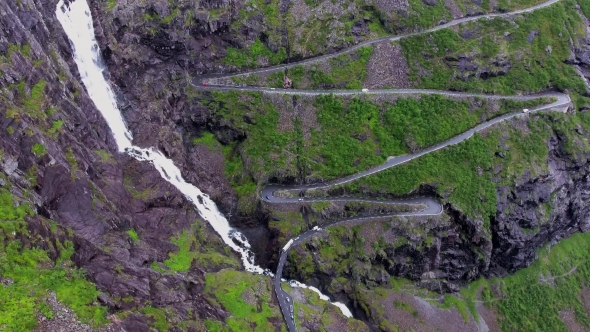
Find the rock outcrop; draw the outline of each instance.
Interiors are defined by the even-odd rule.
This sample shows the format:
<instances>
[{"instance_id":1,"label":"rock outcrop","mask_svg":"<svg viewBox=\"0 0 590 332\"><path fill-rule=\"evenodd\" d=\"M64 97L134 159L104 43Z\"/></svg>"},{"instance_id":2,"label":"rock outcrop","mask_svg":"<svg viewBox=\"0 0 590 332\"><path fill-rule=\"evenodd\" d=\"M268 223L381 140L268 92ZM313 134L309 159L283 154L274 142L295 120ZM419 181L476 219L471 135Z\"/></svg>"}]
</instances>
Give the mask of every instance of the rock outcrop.
<instances>
[{"instance_id":1,"label":"rock outcrop","mask_svg":"<svg viewBox=\"0 0 590 332\"><path fill-rule=\"evenodd\" d=\"M574 157L565 153L562 143L563 139L556 135L549 140L549 171L547 175L540 178L523 178L514 188L502 187L498 188L498 213L492 223L492 233L493 247L488 276L502 276L514 272L531 264L536 258L536 250L548 242L554 244L576 232L585 232L589 231L590 209L587 203L590 198L590 164L587 156Z\"/></svg>"}]
</instances>

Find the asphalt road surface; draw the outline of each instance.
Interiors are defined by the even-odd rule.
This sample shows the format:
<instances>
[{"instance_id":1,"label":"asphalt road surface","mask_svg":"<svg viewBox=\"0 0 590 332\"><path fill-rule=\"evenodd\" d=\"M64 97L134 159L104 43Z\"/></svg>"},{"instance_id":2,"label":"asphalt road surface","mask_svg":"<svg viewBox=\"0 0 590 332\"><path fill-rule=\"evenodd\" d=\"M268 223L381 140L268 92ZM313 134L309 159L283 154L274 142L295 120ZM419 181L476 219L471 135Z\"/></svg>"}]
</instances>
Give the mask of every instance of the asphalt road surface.
<instances>
[{"instance_id":1,"label":"asphalt road surface","mask_svg":"<svg viewBox=\"0 0 590 332\"><path fill-rule=\"evenodd\" d=\"M324 183L285 186L281 185L269 185L262 189L261 193L262 199L270 203L282 204L307 203L333 201L356 201L385 204L414 204L424 208L417 211L353 217L337 220L319 228L315 228L297 236L286 250L282 250L274 282L274 286L281 311L290 332L296 332L293 307L293 300L282 288L282 272L286 262L289 250L305 241L312 236L328 227L355 220L361 220L366 221L389 218L396 216L431 216L440 214L444 211L442 205L432 197L417 197L405 199L387 200L378 200L353 197L315 198L298 197L300 193L310 189L326 188L347 183L372 174L403 164L427 154L461 142L469 138L474 134L500 122L519 116L525 116L529 113L544 111L557 111L566 112L571 104L570 97L566 94L556 92L523 96L504 96L420 89L372 90L365 92L357 90L309 90L281 89L258 87L202 86L208 79L256 74L278 71L296 66L320 61L355 51L361 47L386 41L394 41L420 34L432 32L466 22L497 17L502 17L529 12L552 5L560 0L551 0L526 9L505 13L492 14L462 18L420 32L394 36L390 36L361 43L336 53L316 57L288 64L258 69L243 73L215 74L209 74L193 78L191 84L200 90L257 92L292 95L319 95L323 94L346 95L375 94L409 95L436 94L452 97L478 97L490 99L502 99L524 101L545 97L556 99L551 103L531 109L526 113L520 111L500 116L484 122L469 130L457 136L416 153L400 156L391 157L383 164L347 177ZM279 197L274 195L277 190L294 192L296 197Z\"/></svg>"}]
</instances>

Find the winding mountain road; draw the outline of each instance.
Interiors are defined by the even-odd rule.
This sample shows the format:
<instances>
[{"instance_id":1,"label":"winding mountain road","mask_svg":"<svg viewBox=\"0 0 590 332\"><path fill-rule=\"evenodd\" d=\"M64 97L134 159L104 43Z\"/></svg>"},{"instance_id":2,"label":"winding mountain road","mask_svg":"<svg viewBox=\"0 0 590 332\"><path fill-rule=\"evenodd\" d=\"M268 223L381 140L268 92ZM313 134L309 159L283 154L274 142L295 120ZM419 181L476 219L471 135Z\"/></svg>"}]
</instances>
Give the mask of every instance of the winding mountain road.
<instances>
[{"instance_id":1,"label":"winding mountain road","mask_svg":"<svg viewBox=\"0 0 590 332\"><path fill-rule=\"evenodd\" d=\"M274 286L280 307L290 332L296 331L293 308L293 302L291 296L282 289L282 272L290 249L298 245L314 235L329 227L342 224L347 222L360 220L367 221L378 219L384 219L396 216L400 217L405 216L429 216L438 215L443 212L443 208L441 204L432 197L418 197L406 199L388 200L362 199L352 197L338 198L304 198L302 202L295 198L279 198L272 196L264 196L270 198L266 200L273 203L312 202L340 201L365 202L384 204L402 204L423 205L427 207L416 212L400 212L367 216L360 216L340 219L324 225L320 228L316 227L296 237L282 249L274 282ZM288 187L280 186L268 186L263 189L263 193L271 194L278 189L285 189ZM295 190L315 188L321 188L322 186L311 185L307 186L289 187L288 190Z\"/></svg>"},{"instance_id":2,"label":"winding mountain road","mask_svg":"<svg viewBox=\"0 0 590 332\"><path fill-rule=\"evenodd\" d=\"M282 288L282 272L286 262L288 253L291 248L305 241L310 237L328 227L354 220L363 220L380 219L397 216L429 216L441 214L443 210L442 205L432 197L419 197L407 199L387 200L374 200L349 197L326 198L284 197L275 196L276 191L292 191L298 194L307 190L314 189L327 188L351 182L356 180L408 162L427 154L469 139L474 134L498 123L519 116L526 116L531 113L543 111L553 111L566 112L571 104L571 99L567 94L559 93L547 93L524 96L503 96L416 89L392 90L372 90L368 92L347 90L325 91L288 90L252 87L214 87L195 87L204 90L229 91L260 91L266 93L271 93L293 95L318 95L325 94L344 95L369 94L390 94L405 95L438 94L453 97L478 97L492 99L502 99L524 101L546 97L553 98L553 102L530 109L527 113L520 111L507 114L488 120L465 132L448 140L412 154L391 157L384 163L380 165L347 177L323 183L286 186L282 185L268 185L261 190L262 199L270 203L284 204L338 201L359 201L384 204L404 204L423 205L427 207L417 212L402 212L369 216L361 216L337 220L318 229L312 229L294 238L292 243L282 250L275 276L274 285L278 301L289 331L293 332L297 331L294 319L293 299Z\"/></svg>"},{"instance_id":3,"label":"winding mountain road","mask_svg":"<svg viewBox=\"0 0 590 332\"><path fill-rule=\"evenodd\" d=\"M476 133L505 120L535 112L546 111L567 112L571 104L570 97L566 94L556 92L522 96L504 96L457 92L418 89L372 90L365 92L357 90L287 90L261 87L203 86L211 78L225 78L272 72L291 68L295 66L317 62L355 51L362 47L386 41L395 41L405 38L435 31L475 20L509 16L529 12L552 5L560 0L551 0L532 7L511 12L468 17L452 21L424 31L402 35L391 36L363 42L339 52L320 56L293 63L258 69L242 73L229 73L209 74L196 77L191 80L191 84L198 90L211 91L227 91L260 92L271 94L296 95L320 95L324 94L345 95L377 94L398 95L411 95L436 94L451 97L477 97L496 100L501 99L523 101L546 97L552 98L554 102L531 109L527 112L520 111L499 116L484 122L453 138L412 154L391 157L383 164L347 177L323 183L287 186L281 185L268 185L261 190L262 199L272 204L285 204L342 201L358 201L383 204L408 204L425 207L417 211L353 217L334 221L319 228L315 227L289 241L281 251L274 282L274 287L281 311L290 332L297 332L294 317L293 299L282 288L282 274L289 250L328 227L351 221L381 219L397 216L430 216L442 214L443 210L441 203L431 197L417 197L405 199L379 200L348 197L326 198L307 198L302 195L306 190L332 187L350 182L405 163L443 148L465 141ZM279 197L274 194L279 190L295 192L294 197Z\"/></svg>"},{"instance_id":4,"label":"winding mountain road","mask_svg":"<svg viewBox=\"0 0 590 332\"><path fill-rule=\"evenodd\" d=\"M442 205L432 197L420 197L407 199L387 200L374 200L349 197L327 198L278 197L273 194L277 191L292 191L299 193L312 189L327 188L351 182L356 180L408 162L422 156L452 145L457 144L468 139L478 132L500 122L519 116L542 111L553 111L566 112L572 102L568 95L559 93L550 93L531 96L518 96L510 97L488 96L495 99L504 98L516 100L529 100L541 97L548 97L557 98L554 102L531 109L526 114L521 111L503 115L482 123L463 133L448 140L425 149L416 153L400 156L391 157L383 164L356 174L329 182L315 184L286 186L282 185L268 185L261 190L262 199L270 203L305 203L339 201L359 201L386 204L411 204L416 205L421 204L427 207L417 212L402 212L369 216L362 216L343 219L321 226L325 228L353 220L364 220L379 219L397 216L429 216L441 214L443 210ZM322 229L312 229L296 237L290 245L282 250L274 282L276 294L284 317L290 332L296 331L293 313L292 298L281 288L281 276L290 249L317 233ZM447 94L443 91L429 91L428 93ZM399 93L400 91L383 90Z\"/></svg>"},{"instance_id":5,"label":"winding mountain road","mask_svg":"<svg viewBox=\"0 0 590 332\"><path fill-rule=\"evenodd\" d=\"M432 28L427 29L417 32L399 35L392 35L372 40L368 40L347 48L338 52L332 53L310 58L295 62L274 66L255 69L246 72L238 73L222 73L206 74L193 78L192 83L195 85L201 85L209 79L246 76L256 74L271 73L282 70L291 68L296 66L309 64L333 58L343 54L347 54L357 50L363 47L387 41L393 42L410 37L440 30L464 23L475 21L482 19L490 19L500 17L507 17L534 11L551 5L561 0L550 0L531 7L514 11L502 13L497 13L466 17L459 19L450 21Z\"/></svg>"}]
</instances>

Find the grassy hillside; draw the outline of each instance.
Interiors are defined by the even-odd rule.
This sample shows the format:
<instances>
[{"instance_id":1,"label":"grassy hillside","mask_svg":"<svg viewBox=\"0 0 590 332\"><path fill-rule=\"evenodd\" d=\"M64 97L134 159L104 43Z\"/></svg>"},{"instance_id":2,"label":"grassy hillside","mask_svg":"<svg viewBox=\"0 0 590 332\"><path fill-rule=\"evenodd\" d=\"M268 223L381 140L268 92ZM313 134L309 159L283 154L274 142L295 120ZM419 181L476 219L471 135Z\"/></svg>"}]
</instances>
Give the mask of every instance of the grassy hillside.
<instances>
[{"instance_id":1,"label":"grassy hillside","mask_svg":"<svg viewBox=\"0 0 590 332\"><path fill-rule=\"evenodd\" d=\"M347 97L326 95L317 97L268 95L257 93L241 94L237 92L221 93L215 92L198 101L218 116L223 117L236 130L246 133L246 139L222 146L211 133L193 139L193 144L201 144L223 152L226 158L225 172L241 198L240 211L246 213L254 208L255 192L258 184L263 184L274 176L282 178L332 179L355 173L385 162L388 157L406 154L441 142L459 134L490 118L548 102L542 99L524 102L506 100L494 101L478 98L449 98L437 95L428 96L400 97L363 96ZM414 181L410 178L404 181Z\"/></svg>"},{"instance_id":2,"label":"grassy hillside","mask_svg":"<svg viewBox=\"0 0 590 332\"><path fill-rule=\"evenodd\" d=\"M29 231L25 219L30 221L35 214L26 201L21 201L4 189L0 188L0 300L0 329L8 331L22 331L31 330L37 325L38 317L53 318L54 313L48 303L49 292L55 292L58 300L72 309L81 321L92 326L99 326L106 323L106 308L96 304L95 299L99 293L93 284L85 280L85 271L75 267L70 259L74 252L73 243L67 239L67 233L54 222L37 216L36 223L48 228L55 239L44 238ZM51 251L42 250L39 246L44 244L51 246Z\"/></svg>"}]
</instances>

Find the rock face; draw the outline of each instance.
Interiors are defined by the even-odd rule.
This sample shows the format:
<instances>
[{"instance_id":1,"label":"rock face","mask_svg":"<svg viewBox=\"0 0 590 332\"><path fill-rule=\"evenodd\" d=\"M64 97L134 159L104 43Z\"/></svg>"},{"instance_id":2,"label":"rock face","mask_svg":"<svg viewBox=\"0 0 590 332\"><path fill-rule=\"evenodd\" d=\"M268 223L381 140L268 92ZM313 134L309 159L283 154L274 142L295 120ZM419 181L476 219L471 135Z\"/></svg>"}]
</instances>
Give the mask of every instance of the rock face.
<instances>
[{"instance_id":1,"label":"rock face","mask_svg":"<svg viewBox=\"0 0 590 332\"><path fill-rule=\"evenodd\" d=\"M286 89L292 88L292 81L285 75L283 79L283 88Z\"/></svg>"},{"instance_id":2,"label":"rock face","mask_svg":"<svg viewBox=\"0 0 590 332\"><path fill-rule=\"evenodd\" d=\"M190 142L192 137L199 137L203 130L215 132L218 139L226 143L243 138L244 133L234 129L222 118L211 118L207 109L197 107L190 100L190 79L192 74L216 70L213 65L220 58L226 55L225 49L234 42L224 33L231 19L241 5L234 1L188 1L173 9L168 1L153 1L142 3L119 3L109 10L104 2L90 0L90 4L97 32L97 39L110 70L111 81L118 92L121 107L130 129L134 134L134 143L140 146L155 146L168 155L183 172L184 177L209 195L219 206L222 211L228 212L235 208L236 195L223 173L223 157L208 150L196 151ZM188 12L194 13L190 18L182 16ZM212 18L210 12L222 13Z\"/></svg>"},{"instance_id":3,"label":"rock face","mask_svg":"<svg viewBox=\"0 0 590 332\"><path fill-rule=\"evenodd\" d=\"M586 36L586 40L582 40L576 48L570 53L570 59L567 60L566 63L577 65L580 70L581 74L584 78L586 82L586 85L589 90L587 94L590 93L590 87L588 87L589 83L588 82L590 78L590 37ZM586 17L585 22L588 27L588 20Z\"/></svg>"},{"instance_id":4,"label":"rock face","mask_svg":"<svg viewBox=\"0 0 590 332\"><path fill-rule=\"evenodd\" d=\"M228 46L243 46L243 40L259 35L263 28L263 18L254 14L238 33L226 29L236 17L238 11L244 4L240 2L213 2L187 1L179 5L180 10L173 16L175 9L164 1L151 1L140 4L118 4L109 10L103 2L92 1L94 15L102 33L100 44L109 65L112 80L119 89L121 103L125 103L124 114L134 133L138 144L157 146L168 154L183 171L184 176L210 195L235 225L267 225L269 216L258 206L252 216L239 216L235 215L237 196L224 175L221 155L204 148L197 149L189 143L192 137L199 137L204 130L212 132L222 144L243 140L248 134L233 126L226 118L212 117L208 109L191 104L190 76L204 72L230 70L219 62ZM540 185L540 179L523 179L523 185L513 190L505 188L499 194L499 214L493 221L494 234L489 242L476 221L471 220L451 206L446 209L456 225L448 239L442 240L442 235L436 237L440 240L433 252L426 254L418 250L406 255L426 260L425 266L435 266L435 259L445 263L449 279L462 280L481 275L500 275L525 266L532 261L534 249L526 248L517 251L518 246L536 246L563 232L550 228L559 225L552 222L540 227L542 232L535 235L526 231L517 236L515 228L506 229L512 221L501 219L515 217L520 211L505 217L501 212L509 205L524 209L513 200L520 189L523 196L532 185ZM485 79L506 74L512 66L506 57L499 56L482 63L468 54L446 57L446 64L455 69L460 78L479 77ZM367 22L360 20L353 23L351 28L355 37L363 36ZM430 269L426 268L397 274L417 279ZM192 9L196 16L187 30L185 13ZM397 58L402 58L398 49L383 49ZM400 1L391 10L407 9L407 3ZM465 33L464 38L473 38L479 34L478 29ZM393 264L389 271L406 271L401 266ZM390 71L400 77L407 75L402 65L402 72ZM554 184L549 191L554 193L563 184ZM584 59L584 51L576 51L577 59ZM402 80L395 84L405 88L408 83ZM209 12L223 12L218 17ZM533 40L537 33L533 30L530 35ZM506 252L507 247L512 243L514 248ZM573 172L568 171L568 177L572 177ZM514 259L515 266L508 264ZM341 46L329 45L335 49ZM562 219L555 214L555 220ZM497 241L504 241L500 247ZM263 250L257 254L266 255ZM544 180L545 185L552 185Z\"/></svg>"},{"instance_id":5,"label":"rock face","mask_svg":"<svg viewBox=\"0 0 590 332\"><path fill-rule=\"evenodd\" d=\"M75 251L72 261L87 271L88 278L104 293L98 298L89 300L104 304L113 312L150 305L168 308L175 320L194 319L203 320L207 317L224 317L225 313L217 304L212 304L200 294L204 284L203 273L221 268L224 264L197 267L187 274L163 274L150 267L151 262L161 262L179 248L170 240L192 225L198 225L210 239L205 246L226 255L223 244L206 222L202 221L191 204L173 187L163 180L151 164L138 162L118 153L106 123L81 85L69 42L54 14L57 1L23 1L4 1L0 3L0 66L2 73L0 80L0 185L16 196L28 201L41 219L54 219L62 229L70 229ZM151 318L137 312L120 321L120 327L130 331L146 330ZM55 240L43 224L30 219L29 232L43 238L41 248L50 251ZM191 167L198 168L199 161L189 160ZM137 239L130 237L129 230L136 231ZM131 296L132 301L121 301ZM169 52L175 52L172 43Z\"/></svg>"},{"instance_id":6,"label":"rock face","mask_svg":"<svg viewBox=\"0 0 590 332\"><path fill-rule=\"evenodd\" d=\"M561 239L569 236L575 232L585 232L589 231L590 209L587 203L590 198L590 185L588 156L573 158L564 153L560 137L556 136L549 141L549 174L542 178L525 178L513 189L503 187L498 190L498 212L492 224L493 249L488 276L502 276L508 273L512 273L531 264L536 259L536 250L547 242L554 244Z\"/></svg>"},{"instance_id":7,"label":"rock face","mask_svg":"<svg viewBox=\"0 0 590 332\"><path fill-rule=\"evenodd\" d=\"M457 56L447 56L444 60L448 67L458 70L456 76L464 81L472 77L477 77L482 79L486 79L494 77L507 75L508 72L511 67L510 61L501 55L487 61L485 65L481 65L472 57L464 54L460 54Z\"/></svg>"}]
</instances>

